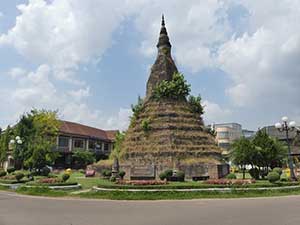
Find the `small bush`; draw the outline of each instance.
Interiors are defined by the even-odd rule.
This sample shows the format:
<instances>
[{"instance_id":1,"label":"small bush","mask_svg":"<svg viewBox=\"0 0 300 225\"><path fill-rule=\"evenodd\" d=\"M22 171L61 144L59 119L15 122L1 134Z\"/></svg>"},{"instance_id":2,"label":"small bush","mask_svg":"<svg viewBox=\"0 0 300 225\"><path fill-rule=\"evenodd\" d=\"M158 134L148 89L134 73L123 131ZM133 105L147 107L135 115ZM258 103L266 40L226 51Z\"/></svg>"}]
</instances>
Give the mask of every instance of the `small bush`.
<instances>
[{"instance_id":1,"label":"small bush","mask_svg":"<svg viewBox=\"0 0 300 225\"><path fill-rule=\"evenodd\" d=\"M112 173L110 170L105 169L101 171L103 172L102 173L103 177L107 178L111 177Z\"/></svg>"},{"instance_id":2,"label":"small bush","mask_svg":"<svg viewBox=\"0 0 300 225\"><path fill-rule=\"evenodd\" d=\"M159 175L160 180L162 180L162 181L166 179L166 173L165 172L161 172Z\"/></svg>"},{"instance_id":3,"label":"small bush","mask_svg":"<svg viewBox=\"0 0 300 225\"><path fill-rule=\"evenodd\" d=\"M24 173L18 172L17 174L16 172L15 179L18 181L23 180L21 179L25 176Z\"/></svg>"},{"instance_id":4,"label":"small bush","mask_svg":"<svg viewBox=\"0 0 300 225\"><path fill-rule=\"evenodd\" d=\"M47 167L46 166L42 168L41 173L42 176L48 176L51 171L48 167Z\"/></svg>"},{"instance_id":5,"label":"small bush","mask_svg":"<svg viewBox=\"0 0 300 225\"><path fill-rule=\"evenodd\" d=\"M80 173L85 174L85 170L84 169L80 169L79 172Z\"/></svg>"},{"instance_id":6,"label":"small bush","mask_svg":"<svg viewBox=\"0 0 300 225\"><path fill-rule=\"evenodd\" d=\"M284 182L288 182L290 180L286 175L282 175L280 179L280 181Z\"/></svg>"},{"instance_id":7,"label":"small bush","mask_svg":"<svg viewBox=\"0 0 300 225\"><path fill-rule=\"evenodd\" d=\"M276 172L271 172L267 175L267 180L268 178L269 182L274 183L279 180L280 180L280 175Z\"/></svg>"},{"instance_id":8,"label":"small bush","mask_svg":"<svg viewBox=\"0 0 300 225\"><path fill-rule=\"evenodd\" d=\"M167 181L168 180L172 177L173 173L174 172L170 169L168 169L164 171L166 176Z\"/></svg>"},{"instance_id":9,"label":"small bush","mask_svg":"<svg viewBox=\"0 0 300 225\"><path fill-rule=\"evenodd\" d=\"M116 182L116 177L115 176L111 176L110 179L111 182Z\"/></svg>"},{"instance_id":10,"label":"small bush","mask_svg":"<svg viewBox=\"0 0 300 225\"><path fill-rule=\"evenodd\" d=\"M185 173L182 171L177 171L176 176L178 181L183 182L185 179Z\"/></svg>"},{"instance_id":11,"label":"small bush","mask_svg":"<svg viewBox=\"0 0 300 225\"><path fill-rule=\"evenodd\" d=\"M249 170L249 173L252 178L258 180L259 178L259 174L260 176L259 171L257 168L253 168Z\"/></svg>"},{"instance_id":12,"label":"small bush","mask_svg":"<svg viewBox=\"0 0 300 225\"><path fill-rule=\"evenodd\" d=\"M150 119L148 118L144 119L143 119L141 123L142 128L144 132L148 132L150 129Z\"/></svg>"},{"instance_id":13,"label":"small bush","mask_svg":"<svg viewBox=\"0 0 300 225\"><path fill-rule=\"evenodd\" d=\"M229 179L237 179L236 175L233 173L231 173L227 175L226 178Z\"/></svg>"},{"instance_id":14,"label":"small bush","mask_svg":"<svg viewBox=\"0 0 300 225\"><path fill-rule=\"evenodd\" d=\"M14 171L17 170L13 167L9 167L8 169L7 167L7 172L10 173L16 172Z\"/></svg>"},{"instance_id":15,"label":"small bush","mask_svg":"<svg viewBox=\"0 0 300 225\"><path fill-rule=\"evenodd\" d=\"M276 167L274 168L273 168L272 172L277 172L281 177L282 173L282 168Z\"/></svg>"},{"instance_id":16,"label":"small bush","mask_svg":"<svg viewBox=\"0 0 300 225\"><path fill-rule=\"evenodd\" d=\"M122 170L120 172L119 170L119 175L122 180L126 174L126 172Z\"/></svg>"},{"instance_id":17,"label":"small bush","mask_svg":"<svg viewBox=\"0 0 300 225\"><path fill-rule=\"evenodd\" d=\"M62 181L65 182L70 178L70 175L66 173L65 172L62 176Z\"/></svg>"},{"instance_id":18,"label":"small bush","mask_svg":"<svg viewBox=\"0 0 300 225\"><path fill-rule=\"evenodd\" d=\"M0 172L0 177L6 176L7 174L7 172L2 170Z\"/></svg>"}]
</instances>

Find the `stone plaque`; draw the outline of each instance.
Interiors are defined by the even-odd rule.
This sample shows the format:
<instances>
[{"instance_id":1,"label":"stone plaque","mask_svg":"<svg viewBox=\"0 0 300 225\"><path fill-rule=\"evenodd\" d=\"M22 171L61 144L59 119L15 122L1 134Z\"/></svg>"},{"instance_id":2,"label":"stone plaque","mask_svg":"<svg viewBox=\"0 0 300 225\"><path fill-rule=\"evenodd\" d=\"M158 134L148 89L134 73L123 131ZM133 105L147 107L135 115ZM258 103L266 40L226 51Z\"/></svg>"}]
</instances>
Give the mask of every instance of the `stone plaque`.
<instances>
[{"instance_id":1,"label":"stone plaque","mask_svg":"<svg viewBox=\"0 0 300 225\"><path fill-rule=\"evenodd\" d=\"M155 166L153 165L147 165L143 166L132 166L130 171L130 175L131 179L155 179Z\"/></svg>"}]
</instances>

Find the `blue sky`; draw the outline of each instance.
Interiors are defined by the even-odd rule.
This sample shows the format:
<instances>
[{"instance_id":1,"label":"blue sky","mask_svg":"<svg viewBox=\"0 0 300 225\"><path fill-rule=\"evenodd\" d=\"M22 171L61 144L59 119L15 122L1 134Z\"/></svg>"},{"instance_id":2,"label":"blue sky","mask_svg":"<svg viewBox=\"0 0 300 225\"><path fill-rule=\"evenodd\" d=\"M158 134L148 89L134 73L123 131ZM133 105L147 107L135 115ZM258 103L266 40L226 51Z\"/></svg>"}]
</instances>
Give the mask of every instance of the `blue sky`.
<instances>
[{"instance_id":1,"label":"blue sky","mask_svg":"<svg viewBox=\"0 0 300 225\"><path fill-rule=\"evenodd\" d=\"M136 102L138 95L143 96L150 69L156 57L156 44L160 27L161 13L165 13L168 32L173 46L172 51L177 66L192 86L192 94L201 94L206 111L204 118L206 123L239 122L246 128L253 129L277 122L284 114L300 123L300 78L299 74L300 34L297 23L300 19L300 3L296 0L284 0L277 4L270 0L222 0L192 1L170 0L162 2L158 0L115 0L111 1L97 0L82 1L78 0L10 0L0 2L0 102L3 107L0 113L0 126L4 127L17 121L21 114L33 108L59 109L60 118L107 129L126 129L130 112L130 105Z\"/></svg>"}]
</instances>

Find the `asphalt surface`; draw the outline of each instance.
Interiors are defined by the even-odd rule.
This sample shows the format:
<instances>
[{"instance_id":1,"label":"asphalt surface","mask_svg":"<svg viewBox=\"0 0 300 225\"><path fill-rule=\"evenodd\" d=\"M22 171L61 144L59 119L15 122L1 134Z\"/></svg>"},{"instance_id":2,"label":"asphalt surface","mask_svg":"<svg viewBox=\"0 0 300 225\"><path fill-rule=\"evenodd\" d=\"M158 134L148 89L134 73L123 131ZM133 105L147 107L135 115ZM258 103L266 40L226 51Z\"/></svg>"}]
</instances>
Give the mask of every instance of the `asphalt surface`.
<instances>
[{"instance_id":1,"label":"asphalt surface","mask_svg":"<svg viewBox=\"0 0 300 225\"><path fill-rule=\"evenodd\" d=\"M242 199L206 200L164 201L120 201L98 200L70 199L47 198L24 196L6 192L0 192L0 225L209 225L292 225L300 224L300 196L296 196L272 198Z\"/></svg>"}]
</instances>

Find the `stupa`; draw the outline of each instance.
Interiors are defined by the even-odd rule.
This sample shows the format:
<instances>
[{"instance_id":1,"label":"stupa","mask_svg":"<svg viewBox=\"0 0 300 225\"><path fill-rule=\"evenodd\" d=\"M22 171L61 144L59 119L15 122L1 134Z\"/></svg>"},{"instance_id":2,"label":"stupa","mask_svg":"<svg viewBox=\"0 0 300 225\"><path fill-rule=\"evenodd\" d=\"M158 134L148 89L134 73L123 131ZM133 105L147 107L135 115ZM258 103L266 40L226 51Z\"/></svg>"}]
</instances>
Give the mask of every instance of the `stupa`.
<instances>
[{"instance_id":1,"label":"stupa","mask_svg":"<svg viewBox=\"0 0 300 225\"><path fill-rule=\"evenodd\" d=\"M171 46L163 17L157 46L158 52L156 60L152 68L147 84L147 91L139 112L131 123L129 128L126 133L125 139L122 145L122 151L121 166L126 172L126 177L132 179L157 179L160 173L166 169L170 169L184 171L186 178L200 179L204 177L217 178L223 177L227 174L229 169L228 165L223 162L221 153L222 151L217 145L214 136L207 132L200 114L192 112L191 107L186 98L177 100L171 99L157 99L153 98L155 88L163 81L171 81L173 77L178 71L171 55ZM145 125L147 130L145 132Z\"/></svg>"}]
</instances>

